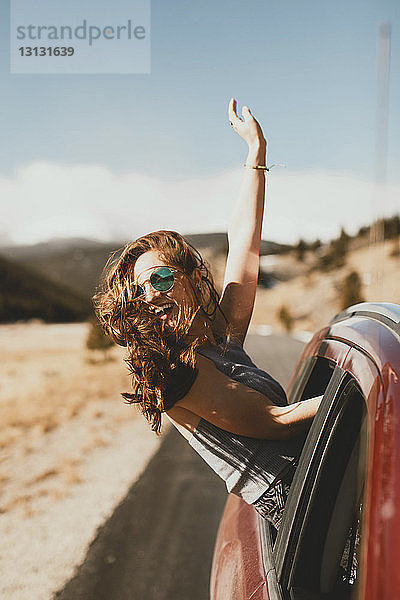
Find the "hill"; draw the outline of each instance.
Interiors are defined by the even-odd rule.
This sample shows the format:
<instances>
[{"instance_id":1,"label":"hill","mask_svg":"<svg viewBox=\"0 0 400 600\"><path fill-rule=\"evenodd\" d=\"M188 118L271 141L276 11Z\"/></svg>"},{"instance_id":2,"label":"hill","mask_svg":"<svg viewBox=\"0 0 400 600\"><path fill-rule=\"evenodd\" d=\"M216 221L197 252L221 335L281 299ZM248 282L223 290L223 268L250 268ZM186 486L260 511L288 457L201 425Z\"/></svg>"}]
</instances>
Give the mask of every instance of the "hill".
<instances>
[{"instance_id":1,"label":"hill","mask_svg":"<svg viewBox=\"0 0 400 600\"><path fill-rule=\"evenodd\" d=\"M20 263L28 269L33 270L58 284L64 285L77 293L87 298L92 297L98 285L105 264L111 254L123 246L124 242L118 241L108 244L96 241L76 238L78 239L56 239L49 242L28 246L17 246L0 248L0 253L7 257ZM196 234L184 236L188 242L200 250L211 264L217 263L216 270L216 279L220 278L220 261L224 262L227 250L227 237L225 233L212 233L210 234ZM262 240L260 254L273 254L287 251L290 246Z\"/></svg>"},{"instance_id":2,"label":"hill","mask_svg":"<svg viewBox=\"0 0 400 600\"><path fill-rule=\"evenodd\" d=\"M1 254L21 264L27 269L45 277L57 284L68 288L78 295L87 299L92 296L98 284L104 266L110 254L120 247L123 243L107 244L79 239L71 240L55 240L30 246L21 246L9 247L0 249Z\"/></svg>"},{"instance_id":3,"label":"hill","mask_svg":"<svg viewBox=\"0 0 400 600\"><path fill-rule=\"evenodd\" d=\"M291 315L294 329L315 331L342 309L344 280L354 271L358 273L361 283L360 295L365 299L400 303L399 252L400 219L396 216L382 223L382 233L386 239L381 244L371 243L372 236L368 227L362 228L355 237L350 237L343 230L337 239L325 244L317 241L308 244L301 240L295 247L262 241L259 285L253 325L269 324L278 329L283 327L278 315L283 306ZM97 287L103 267L112 252L122 247L123 243L105 244L88 240L55 240L46 244L1 249L27 270L34 269L38 275L52 281L56 289L69 288L62 298L90 298ZM187 235L187 240L200 250L207 261L211 264L217 288L222 287L227 247L226 233Z\"/></svg>"},{"instance_id":4,"label":"hill","mask_svg":"<svg viewBox=\"0 0 400 600\"><path fill-rule=\"evenodd\" d=\"M195 234L188 234L184 236L186 240L196 248L200 250L211 250L214 254L221 253L227 253L228 249L228 242L227 233L217 233ZM260 246L260 254L261 256L269 254L278 254L289 251L292 247L291 245L277 243L272 241L262 240Z\"/></svg>"},{"instance_id":5,"label":"hill","mask_svg":"<svg viewBox=\"0 0 400 600\"><path fill-rule=\"evenodd\" d=\"M0 322L11 322L19 320L26 320L36 318L48 322L70 322L86 320L91 311L90 302L84 297L62 285L54 282L45 276L31 271L22 264L4 257L0 256Z\"/></svg>"},{"instance_id":6,"label":"hill","mask_svg":"<svg viewBox=\"0 0 400 600\"><path fill-rule=\"evenodd\" d=\"M349 240L347 251L333 267L326 269L326 247L315 251L307 250L301 258L296 249L286 254L273 258L263 266L263 274L274 279L277 283L269 289L259 287L252 322L254 329L262 325L267 325L276 331L284 331L285 327L279 315L283 306L291 316L293 330L314 332L324 326L338 313L343 309L343 303L346 302L345 283L351 273L357 273L361 284L359 292L360 300L371 301L386 301L400 304L400 279L398 275L400 271L400 238L370 244L367 237Z\"/></svg>"}]
</instances>

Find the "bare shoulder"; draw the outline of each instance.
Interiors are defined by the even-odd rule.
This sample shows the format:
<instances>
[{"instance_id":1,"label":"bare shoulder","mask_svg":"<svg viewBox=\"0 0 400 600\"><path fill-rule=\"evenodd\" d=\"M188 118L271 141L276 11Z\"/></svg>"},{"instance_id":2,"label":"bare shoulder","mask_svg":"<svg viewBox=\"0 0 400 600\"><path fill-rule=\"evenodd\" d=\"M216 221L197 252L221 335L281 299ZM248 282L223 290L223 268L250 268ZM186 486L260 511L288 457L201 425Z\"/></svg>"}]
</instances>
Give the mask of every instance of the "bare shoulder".
<instances>
[{"instance_id":1,"label":"bare shoulder","mask_svg":"<svg viewBox=\"0 0 400 600\"><path fill-rule=\"evenodd\" d=\"M184 408L194 413L206 418L217 410L217 403L222 402L227 403L235 400L231 393L241 388L244 393L255 391L235 381L219 370L211 359L199 354L197 360L198 373L194 383L186 395L177 402L175 406Z\"/></svg>"},{"instance_id":2,"label":"bare shoulder","mask_svg":"<svg viewBox=\"0 0 400 600\"><path fill-rule=\"evenodd\" d=\"M201 354L197 354L197 361L198 375L189 393L193 390L195 394L215 389L221 392L223 388L230 389L237 387L237 383L218 369L213 360Z\"/></svg>"},{"instance_id":3,"label":"bare shoulder","mask_svg":"<svg viewBox=\"0 0 400 600\"><path fill-rule=\"evenodd\" d=\"M201 418L201 405L205 403L205 398L209 397L212 389L215 389L221 386L221 382L215 380L219 373L213 361L198 353L197 358L197 365L198 373L195 381L188 393L182 398L170 409L166 412L167 416L182 435L188 440L196 428Z\"/></svg>"}]
</instances>

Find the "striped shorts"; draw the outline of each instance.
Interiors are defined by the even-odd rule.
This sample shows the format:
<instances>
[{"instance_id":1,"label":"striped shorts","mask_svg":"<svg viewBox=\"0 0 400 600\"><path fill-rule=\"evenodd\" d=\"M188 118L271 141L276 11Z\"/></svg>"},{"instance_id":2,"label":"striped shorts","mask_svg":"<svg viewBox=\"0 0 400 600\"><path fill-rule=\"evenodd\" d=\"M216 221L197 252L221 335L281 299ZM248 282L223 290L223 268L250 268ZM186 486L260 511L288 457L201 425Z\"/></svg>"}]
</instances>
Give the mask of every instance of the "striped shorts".
<instances>
[{"instance_id":1,"label":"striped shorts","mask_svg":"<svg viewBox=\"0 0 400 600\"><path fill-rule=\"evenodd\" d=\"M276 529L279 529L282 519L288 495L295 471L297 465L293 464L289 468L279 479L277 479L265 493L253 503L254 507L261 516L271 522Z\"/></svg>"}]
</instances>

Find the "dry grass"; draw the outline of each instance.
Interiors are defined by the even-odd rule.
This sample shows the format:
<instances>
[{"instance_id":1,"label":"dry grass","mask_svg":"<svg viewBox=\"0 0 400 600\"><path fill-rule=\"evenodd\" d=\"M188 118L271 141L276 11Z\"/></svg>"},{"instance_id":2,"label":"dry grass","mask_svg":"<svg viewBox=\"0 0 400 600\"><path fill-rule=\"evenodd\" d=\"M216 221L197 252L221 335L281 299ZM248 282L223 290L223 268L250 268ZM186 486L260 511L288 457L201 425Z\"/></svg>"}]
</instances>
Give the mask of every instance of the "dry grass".
<instances>
[{"instance_id":1,"label":"dry grass","mask_svg":"<svg viewBox=\"0 0 400 600\"><path fill-rule=\"evenodd\" d=\"M307 268L296 260L294 253L278 258L278 267L291 274L291 278L270 290L260 289L257 294L256 304L252 323L254 327L264 324L272 326L276 331L284 331L278 316L279 310L283 304L288 308L294 319L294 329L314 332L327 324L332 317L342 310L341 301L341 292L344 279L350 271L355 270L359 273L363 282L363 295L366 301L380 301L400 303L400 256L392 256L392 244L386 243L371 248L363 247L356 248L349 253L344 267L330 272L310 271L311 260ZM295 277L296 269L299 274Z\"/></svg>"},{"instance_id":2,"label":"dry grass","mask_svg":"<svg viewBox=\"0 0 400 600\"><path fill-rule=\"evenodd\" d=\"M29 323L0 327L0 536L7 551L1 555L0 597L10 599L50 598L74 574L98 528L113 512L159 446L160 440L153 433L135 408L124 404L119 392L129 390L129 379L118 348L113 351L114 360L106 362L89 361L85 346L86 324L56 325Z\"/></svg>"},{"instance_id":3,"label":"dry grass","mask_svg":"<svg viewBox=\"0 0 400 600\"><path fill-rule=\"evenodd\" d=\"M7 447L23 436L30 430L36 430L38 434L49 433L66 421L77 417L82 410L89 405L95 403L97 415L104 414L97 407L97 402L101 401L105 403L120 401L119 392L129 388L129 381L122 363L122 355L119 349L114 349L111 355L113 359L106 362L97 360L89 362L90 354L84 347L87 328L86 324L70 325L45 325L38 323L1 326L0 331L1 348L0 353L0 373L1 377L0 398L0 447Z\"/></svg>"},{"instance_id":4,"label":"dry grass","mask_svg":"<svg viewBox=\"0 0 400 600\"><path fill-rule=\"evenodd\" d=\"M69 489L82 481L81 464L93 451L107 445L115 427L138 416L137 412L123 403L120 392L129 389L129 380L123 361L123 354L117 347L111 351L111 360L105 361L87 351L85 345L87 324L61 325L47 325L34 322L0 326L0 462L2 466L0 477L1 513L20 509L25 517L33 516L42 498L49 497L54 501L64 498Z\"/></svg>"}]
</instances>

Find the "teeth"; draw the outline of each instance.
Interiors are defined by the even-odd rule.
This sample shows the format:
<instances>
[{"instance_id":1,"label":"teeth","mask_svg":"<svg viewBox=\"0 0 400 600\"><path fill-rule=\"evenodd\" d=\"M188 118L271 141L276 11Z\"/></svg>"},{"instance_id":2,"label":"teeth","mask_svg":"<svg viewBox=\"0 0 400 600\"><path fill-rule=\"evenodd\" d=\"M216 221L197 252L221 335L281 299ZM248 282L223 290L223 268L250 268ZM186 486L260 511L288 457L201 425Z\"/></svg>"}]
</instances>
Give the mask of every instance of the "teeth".
<instances>
[{"instance_id":1,"label":"teeth","mask_svg":"<svg viewBox=\"0 0 400 600\"><path fill-rule=\"evenodd\" d=\"M165 309L170 308L174 306L173 304L166 304L164 305L155 307L157 306L152 306L151 309L156 313L154 314L159 314L159 313L164 311Z\"/></svg>"}]
</instances>

